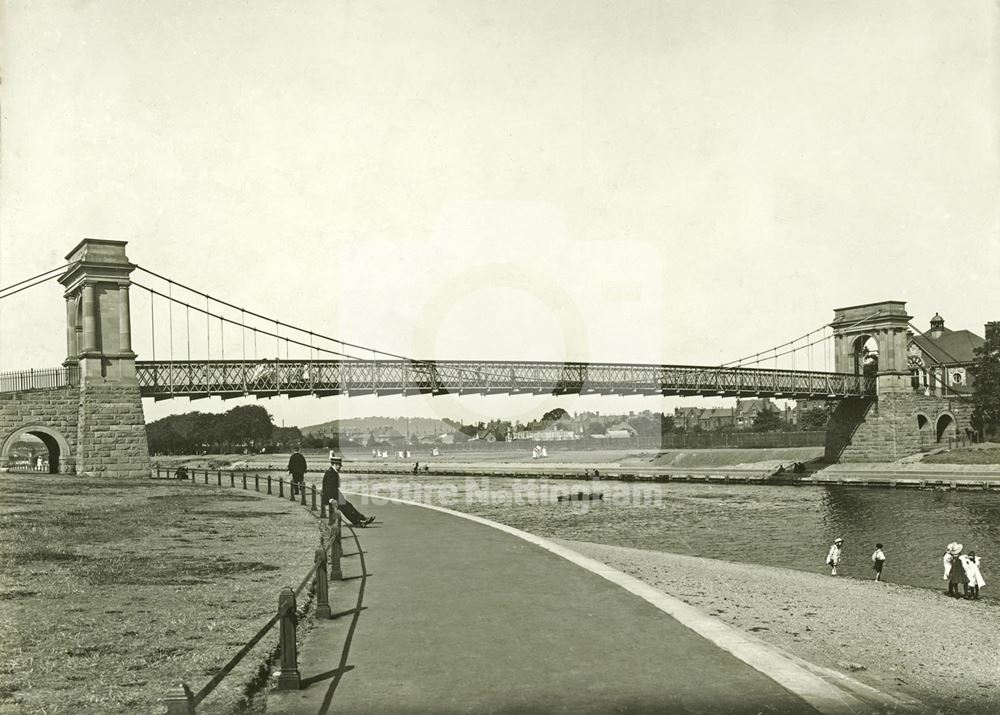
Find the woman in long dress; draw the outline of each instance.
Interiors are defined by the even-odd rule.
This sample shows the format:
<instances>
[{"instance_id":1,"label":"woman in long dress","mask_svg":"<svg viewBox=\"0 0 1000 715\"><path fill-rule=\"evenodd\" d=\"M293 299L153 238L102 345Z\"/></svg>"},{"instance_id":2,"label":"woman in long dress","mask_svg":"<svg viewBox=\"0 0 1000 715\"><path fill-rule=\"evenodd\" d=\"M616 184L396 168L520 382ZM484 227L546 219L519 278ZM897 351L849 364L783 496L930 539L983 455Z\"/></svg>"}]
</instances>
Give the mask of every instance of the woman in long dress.
<instances>
[{"instance_id":1,"label":"woman in long dress","mask_svg":"<svg viewBox=\"0 0 1000 715\"><path fill-rule=\"evenodd\" d=\"M966 582L965 577L965 571L960 560L960 556L963 549L963 545L955 541L948 545L946 553L943 558L944 566L944 578L948 583L948 588L947 595L958 598L962 597L962 590L959 586L964 586Z\"/></svg>"}]
</instances>

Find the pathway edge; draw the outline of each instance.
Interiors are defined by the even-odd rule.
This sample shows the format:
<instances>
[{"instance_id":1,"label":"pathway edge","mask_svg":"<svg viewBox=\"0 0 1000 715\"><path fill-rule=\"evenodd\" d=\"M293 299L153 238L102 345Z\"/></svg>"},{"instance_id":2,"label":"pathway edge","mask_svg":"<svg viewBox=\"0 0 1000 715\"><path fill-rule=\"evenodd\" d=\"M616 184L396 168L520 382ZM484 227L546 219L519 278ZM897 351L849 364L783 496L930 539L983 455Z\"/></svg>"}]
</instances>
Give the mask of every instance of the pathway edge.
<instances>
[{"instance_id":1,"label":"pathway edge","mask_svg":"<svg viewBox=\"0 0 1000 715\"><path fill-rule=\"evenodd\" d=\"M366 497L375 503L379 500L429 509L468 520L499 530L540 547L576 565L593 573L641 598L720 648L773 680L825 715L846 715L869 711L872 705L893 710L918 710L922 707L917 700L891 695L840 673L809 662L775 648L634 577L604 563L540 536L482 517L435 505L376 494L343 490L348 494Z\"/></svg>"}]
</instances>

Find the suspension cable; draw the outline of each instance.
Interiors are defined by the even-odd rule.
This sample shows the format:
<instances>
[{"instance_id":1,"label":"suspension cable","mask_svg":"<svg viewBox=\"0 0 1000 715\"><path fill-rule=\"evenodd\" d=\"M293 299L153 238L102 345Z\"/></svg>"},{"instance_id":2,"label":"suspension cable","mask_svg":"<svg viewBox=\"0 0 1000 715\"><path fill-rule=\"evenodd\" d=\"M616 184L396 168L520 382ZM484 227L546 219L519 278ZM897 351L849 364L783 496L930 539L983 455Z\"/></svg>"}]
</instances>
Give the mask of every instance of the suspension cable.
<instances>
[{"instance_id":1,"label":"suspension cable","mask_svg":"<svg viewBox=\"0 0 1000 715\"><path fill-rule=\"evenodd\" d=\"M281 336L266 330L260 329L254 326L244 326L242 327L252 330L254 335L254 355L253 359L257 361L257 343L256 339L257 333L278 339L284 339L297 345L307 346L309 344ZM183 306L189 311L204 312L202 308L188 304L178 299L174 299L144 285L137 282L133 281L133 285L161 296L162 297L167 297L173 302ZM362 358L346 353L341 352L326 348L316 347L316 351L347 358L353 360L361 360ZM238 325L240 324L228 318L221 316L217 316L223 321ZM280 360L280 351L278 355Z\"/></svg>"},{"instance_id":2,"label":"suspension cable","mask_svg":"<svg viewBox=\"0 0 1000 715\"><path fill-rule=\"evenodd\" d=\"M151 327L151 346L152 358L155 363L155 353L155 317L154 304L155 296L150 293L150 305Z\"/></svg>"},{"instance_id":3,"label":"suspension cable","mask_svg":"<svg viewBox=\"0 0 1000 715\"><path fill-rule=\"evenodd\" d=\"M49 276L48 274L63 270L71 266L76 265L76 263L70 263L59 267L48 270L36 275L5 287L0 288L0 293L5 293L12 289L30 282L36 281L44 276L48 276L43 279L31 285L21 289L22 290L38 285L57 276L53 275ZM20 291L15 291L9 294L12 295ZM9 297L5 295L4 297Z\"/></svg>"},{"instance_id":4,"label":"suspension cable","mask_svg":"<svg viewBox=\"0 0 1000 715\"><path fill-rule=\"evenodd\" d=\"M814 329L794 340L737 360L732 360L722 364L718 367L725 367L735 363L739 364L746 360L768 354L779 349L793 344L803 338L807 339L815 333L823 331L829 325L825 325L818 328ZM844 328L849 329L867 321L883 313L883 310L878 310L871 314L860 319ZM821 338L821 340L808 343L805 348L827 338ZM780 355L785 355L792 351L786 351ZM758 359L756 363L761 362Z\"/></svg>"},{"instance_id":5,"label":"suspension cable","mask_svg":"<svg viewBox=\"0 0 1000 715\"><path fill-rule=\"evenodd\" d=\"M0 296L0 300L11 297L19 293L47 282L48 281L58 277L58 275L53 275L40 279L16 289L17 290L8 290L15 286L11 286L2 290L4 291L10 291Z\"/></svg>"},{"instance_id":6,"label":"suspension cable","mask_svg":"<svg viewBox=\"0 0 1000 715\"><path fill-rule=\"evenodd\" d=\"M316 337L340 344L346 348L352 348L365 351L372 350L381 355L392 358L406 360L415 363L433 364L433 361L421 360L370 347L352 343L333 337L314 332ZM304 334L309 334L309 330L277 320L243 308L214 297L212 299L217 303L231 308L238 309L243 313L262 319ZM136 268L157 278L170 282L174 282L179 286L193 293L204 296L208 295L203 292L181 283L172 280L158 273L137 264L131 264ZM338 354L334 351L328 351Z\"/></svg>"}]
</instances>

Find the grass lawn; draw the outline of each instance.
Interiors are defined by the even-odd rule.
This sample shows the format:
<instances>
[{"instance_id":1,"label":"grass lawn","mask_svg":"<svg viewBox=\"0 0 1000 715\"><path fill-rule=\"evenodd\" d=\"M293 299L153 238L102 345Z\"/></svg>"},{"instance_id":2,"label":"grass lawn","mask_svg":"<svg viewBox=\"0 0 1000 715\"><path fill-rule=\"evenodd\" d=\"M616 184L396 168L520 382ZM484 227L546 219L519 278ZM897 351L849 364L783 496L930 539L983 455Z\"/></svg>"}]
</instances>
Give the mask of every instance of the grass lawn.
<instances>
[{"instance_id":1,"label":"grass lawn","mask_svg":"<svg viewBox=\"0 0 1000 715\"><path fill-rule=\"evenodd\" d=\"M296 587L310 569L319 534L315 518L295 503L237 489L170 481L83 478L66 475L26 475L1 473L0 517L0 713L163 713L162 697L183 681L197 692L275 612L281 587ZM246 694L246 687L275 648L278 634L274 629L197 709L199 713L232 713Z\"/></svg>"},{"instance_id":2,"label":"grass lawn","mask_svg":"<svg viewBox=\"0 0 1000 715\"><path fill-rule=\"evenodd\" d=\"M982 443L974 445L959 447L937 454L925 456L922 461L926 463L951 464L971 464L1000 465L1000 444L992 443Z\"/></svg>"}]
</instances>

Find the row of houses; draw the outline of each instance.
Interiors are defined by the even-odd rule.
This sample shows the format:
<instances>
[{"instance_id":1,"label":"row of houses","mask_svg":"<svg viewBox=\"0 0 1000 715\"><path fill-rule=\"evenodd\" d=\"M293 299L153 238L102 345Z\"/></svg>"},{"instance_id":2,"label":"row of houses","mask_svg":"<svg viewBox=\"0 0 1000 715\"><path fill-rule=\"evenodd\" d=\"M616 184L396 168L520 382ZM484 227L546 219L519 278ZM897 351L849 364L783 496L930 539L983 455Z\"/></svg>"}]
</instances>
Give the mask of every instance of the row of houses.
<instances>
[{"instance_id":1,"label":"row of houses","mask_svg":"<svg viewBox=\"0 0 1000 715\"><path fill-rule=\"evenodd\" d=\"M787 406L784 410L767 398L757 398L749 400L737 400L733 407L679 407L674 410L674 429L710 431L725 429L745 430L752 427L759 414L766 412L777 414L789 425L798 424L798 410Z\"/></svg>"}]
</instances>

